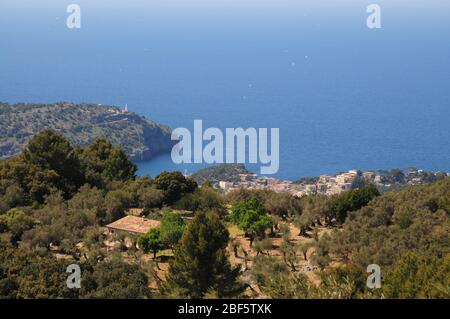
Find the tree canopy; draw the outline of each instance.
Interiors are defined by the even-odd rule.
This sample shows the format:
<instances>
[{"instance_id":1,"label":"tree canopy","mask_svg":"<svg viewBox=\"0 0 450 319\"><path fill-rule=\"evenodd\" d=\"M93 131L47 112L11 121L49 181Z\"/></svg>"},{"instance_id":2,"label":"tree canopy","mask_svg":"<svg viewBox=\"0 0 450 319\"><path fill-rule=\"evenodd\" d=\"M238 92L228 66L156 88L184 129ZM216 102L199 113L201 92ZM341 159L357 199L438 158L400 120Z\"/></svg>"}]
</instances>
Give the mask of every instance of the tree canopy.
<instances>
[{"instance_id":1,"label":"tree canopy","mask_svg":"<svg viewBox=\"0 0 450 319\"><path fill-rule=\"evenodd\" d=\"M156 188L162 190L163 194L164 202L169 205L174 203L181 198L184 194L192 193L196 190L198 186L196 182L190 178L186 178L181 172L163 172L157 176L154 181Z\"/></svg>"},{"instance_id":2,"label":"tree canopy","mask_svg":"<svg viewBox=\"0 0 450 319\"><path fill-rule=\"evenodd\" d=\"M167 294L179 297L196 298L202 298L207 292L214 291L219 298L228 297L237 297L244 289L243 285L238 282L238 278L240 271L238 267L232 267L229 262L226 247L228 243L229 233L220 220L217 214L212 212L209 213L199 212L188 226L175 250L175 259L170 264L165 290Z\"/></svg>"},{"instance_id":3,"label":"tree canopy","mask_svg":"<svg viewBox=\"0 0 450 319\"><path fill-rule=\"evenodd\" d=\"M254 238L263 238L265 235L265 230L272 226L272 220L266 213L266 209L263 203L256 198L252 198L251 200L238 202L234 204L231 210L231 220L247 234L250 238L250 245L252 245Z\"/></svg>"}]
</instances>

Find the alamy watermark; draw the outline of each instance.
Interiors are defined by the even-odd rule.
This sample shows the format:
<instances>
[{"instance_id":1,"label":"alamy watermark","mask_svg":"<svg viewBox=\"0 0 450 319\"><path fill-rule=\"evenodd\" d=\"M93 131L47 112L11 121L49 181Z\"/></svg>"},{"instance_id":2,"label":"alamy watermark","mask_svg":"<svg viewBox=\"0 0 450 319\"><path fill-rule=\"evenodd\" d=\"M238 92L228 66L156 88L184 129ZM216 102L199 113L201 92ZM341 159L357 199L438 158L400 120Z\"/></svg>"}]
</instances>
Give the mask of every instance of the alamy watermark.
<instances>
[{"instance_id":1,"label":"alamy watermark","mask_svg":"<svg viewBox=\"0 0 450 319\"><path fill-rule=\"evenodd\" d=\"M72 29L81 29L81 9L80 5L76 4L71 4L67 6L66 12L70 14L68 15L66 22L67 28ZM371 4L367 6L366 12L370 15L367 17L366 24L369 29L381 29L381 9L380 5L376 4Z\"/></svg>"},{"instance_id":2,"label":"alamy watermark","mask_svg":"<svg viewBox=\"0 0 450 319\"><path fill-rule=\"evenodd\" d=\"M369 29L381 29L381 7L377 4L370 4L367 8L367 13L371 14L367 17L366 24Z\"/></svg>"},{"instance_id":3,"label":"alamy watermark","mask_svg":"<svg viewBox=\"0 0 450 319\"><path fill-rule=\"evenodd\" d=\"M260 164L260 173L269 175L277 173L279 169L279 128L270 128L270 142L269 139L269 129L265 128L226 128L224 133L221 129L214 127L210 127L203 131L203 124L202 120L194 120L194 129L193 136L188 128L177 128L173 130L171 139L179 141L173 148L171 154L173 162L177 164L186 163L205 163L209 164L232 163L243 163ZM204 142L209 142L205 145L204 146Z\"/></svg>"},{"instance_id":4,"label":"alamy watermark","mask_svg":"<svg viewBox=\"0 0 450 319\"><path fill-rule=\"evenodd\" d=\"M66 22L67 28L72 29L80 29L81 27L81 7L77 4L69 4L66 11L70 14L67 18Z\"/></svg>"},{"instance_id":5,"label":"alamy watermark","mask_svg":"<svg viewBox=\"0 0 450 319\"><path fill-rule=\"evenodd\" d=\"M66 280L66 284L69 289L73 289L77 288L77 289L81 288L81 269L79 265L77 264L72 264L67 267L66 272L70 274Z\"/></svg>"},{"instance_id":6,"label":"alamy watermark","mask_svg":"<svg viewBox=\"0 0 450 319\"><path fill-rule=\"evenodd\" d=\"M377 288L381 288L381 269L379 265L375 264L371 264L366 268L367 273L371 274L368 276L366 284L368 288L372 289Z\"/></svg>"}]
</instances>

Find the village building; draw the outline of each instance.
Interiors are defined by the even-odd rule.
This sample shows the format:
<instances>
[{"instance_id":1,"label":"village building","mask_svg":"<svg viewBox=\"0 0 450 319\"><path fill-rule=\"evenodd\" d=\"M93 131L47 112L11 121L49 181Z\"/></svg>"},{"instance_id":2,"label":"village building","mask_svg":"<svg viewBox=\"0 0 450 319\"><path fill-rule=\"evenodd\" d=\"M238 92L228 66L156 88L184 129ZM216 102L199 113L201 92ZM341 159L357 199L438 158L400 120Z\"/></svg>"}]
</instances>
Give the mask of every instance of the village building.
<instances>
[{"instance_id":1,"label":"village building","mask_svg":"<svg viewBox=\"0 0 450 319\"><path fill-rule=\"evenodd\" d=\"M322 184L330 183L332 178L334 177L327 175L322 175L319 177L319 181L318 182Z\"/></svg>"},{"instance_id":2,"label":"village building","mask_svg":"<svg viewBox=\"0 0 450 319\"><path fill-rule=\"evenodd\" d=\"M160 226L160 221L148 219L147 218L129 215L105 226L110 234L119 233L125 233L139 235L145 234L151 229L156 228Z\"/></svg>"},{"instance_id":3,"label":"village building","mask_svg":"<svg viewBox=\"0 0 450 319\"><path fill-rule=\"evenodd\" d=\"M257 175L253 173L254 174L239 174L240 181L243 182L249 182L254 181L257 177Z\"/></svg>"},{"instance_id":4,"label":"village building","mask_svg":"<svg viewBox=\"0 0 450 319\"><path fill-rule=\"evenodd\" d=\"M358 175L357 171L353 170L352 170L347 173L343 173L336 176L335 181L336 179L336 183L341 184L351 183L356 177Z\"/></svg>"},{"instance_id":5,"label":"village building","mask_svg":"<svg viewBox=\"0 0 450 319\"><path fill-rule=\"evenodd\" d=\"M225 191L226 191L233 187L235 185L231 182L223 181L219 181L219 187Z\"/></svg>"},{"instance_id":6,"label":"village building","mask_svg":"<svg viewBox=\"0 0 450 319\"><path fill-rule=\"evenodd\" d=\"M380 175L376 175L374 179L374 182L377 184L382 184L382 179Z\"/></svg>"}]
</instances>

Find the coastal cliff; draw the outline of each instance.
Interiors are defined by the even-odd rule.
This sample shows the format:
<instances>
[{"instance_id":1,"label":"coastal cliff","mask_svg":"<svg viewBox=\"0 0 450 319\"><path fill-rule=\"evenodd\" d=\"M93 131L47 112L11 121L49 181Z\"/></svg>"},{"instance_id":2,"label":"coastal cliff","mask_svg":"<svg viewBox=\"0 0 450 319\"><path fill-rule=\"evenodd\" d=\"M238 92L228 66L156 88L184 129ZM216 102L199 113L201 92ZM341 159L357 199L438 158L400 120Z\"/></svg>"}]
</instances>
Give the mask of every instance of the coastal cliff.
<instances>
[{"instance_id":1,"label":"coastal cliff","mask_svg":"<svg viewBox=\"0 0 450 319\"><path fill-rule=\"evenodd\" d=\"M148 160L157 155L170 152L175 142L170 140L171 130L168 126L162 125L135 113L126 111L113 106L97 104L77 104L61 102L52 104L10 104L0 103L0 158L9 158L19 154L32 136L45 129L50 129L61 132L74 144L85 146L89 144L97 137L105 137L114 144L122 146L134 161L141 161Z\"/></svg>"}]
</instances>

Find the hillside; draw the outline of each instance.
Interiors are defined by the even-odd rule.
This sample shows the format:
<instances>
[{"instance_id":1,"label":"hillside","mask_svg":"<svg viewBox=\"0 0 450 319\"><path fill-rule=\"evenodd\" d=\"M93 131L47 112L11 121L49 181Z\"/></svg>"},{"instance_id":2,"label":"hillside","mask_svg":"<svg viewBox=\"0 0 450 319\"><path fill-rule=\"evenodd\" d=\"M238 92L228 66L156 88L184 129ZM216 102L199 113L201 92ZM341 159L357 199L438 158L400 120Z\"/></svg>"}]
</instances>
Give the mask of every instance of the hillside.
<instances>
[{"instance_id":1,"label":"hillside","mask_svg":"<svg viewBox=\"0 0 450 319\"><path fill-rule=\"evenodd\" d=\"M11 104L0 103L0 158L9 158L19 154L32 136L45 129L51 129L61 132L69 139L72 144L86 146L99 136L106 137L115 145L121 145L134 161L147 160L159 154L169 152L173 144L170 138L170 128L131 112L126 112L116 107L104 105L88 104L74 104L65 102L52 104Z\"/></svg>"},{"instance_id":2,"label":"hillside","mask_svg":"<svg viewBox=\"0 0 450 319\"><path fill-rule=\"evenodd\" d=\"M61 134L46 130L33 137L20 157L0 161L0 298L114 298L127 299L156 297L161 298L207 298L213 286L216 298L408 298L449 298L450 276L450 178L428 185L413 186L380 195L372 184L333 196L315 195L297 197L285 192L279 193L264 189L236 189L226 194L206 185L199 186L179 172L164 172L152 179L134 176L135 166L119 147L113 147L104 139L76 151ZM66 286L67 266L75 263L83 270L84 289L70 289ZM132 230L145 220L140 218L126 218L125 213L137 210L160 225L137 233ZM373 264L380 266L381 287L375 290L367 285L367 266ZM222 172L236 171L243 168L225 165ZM120 232L110 231L111 223L121 225Z\"/></svg>"},{"instance_id":3,"label":"hillside","mask_svg":"<svg viewBox=\"0 0 450 319\"><path fill-rule=\"evenodd\" d=\"M333 235L331 251L343 261L349 260L362 267L371 263L382 265L391 265L403 254L407 252L416 253L420 255L441 257L450 253L450 179L446 179L432 184L408 187L398 192L389 192L373 200L366 206L357 211L350 213L341 230Z\"/></svg>"},{"instance_id":4,"label":"hillside","mask_svg":"<svg viewBox=\"0 0 450 319\"><path fill-rule=\"evenodd\" d=\"M251 174L251 172L247 170L243 164L221 164L201 169L195 173L191 176L197 183L201 184L207 180L212 183L217 183L220 181L235 182L239 182L240 178L239 174Z\"/></svg>"}]
</instances>

